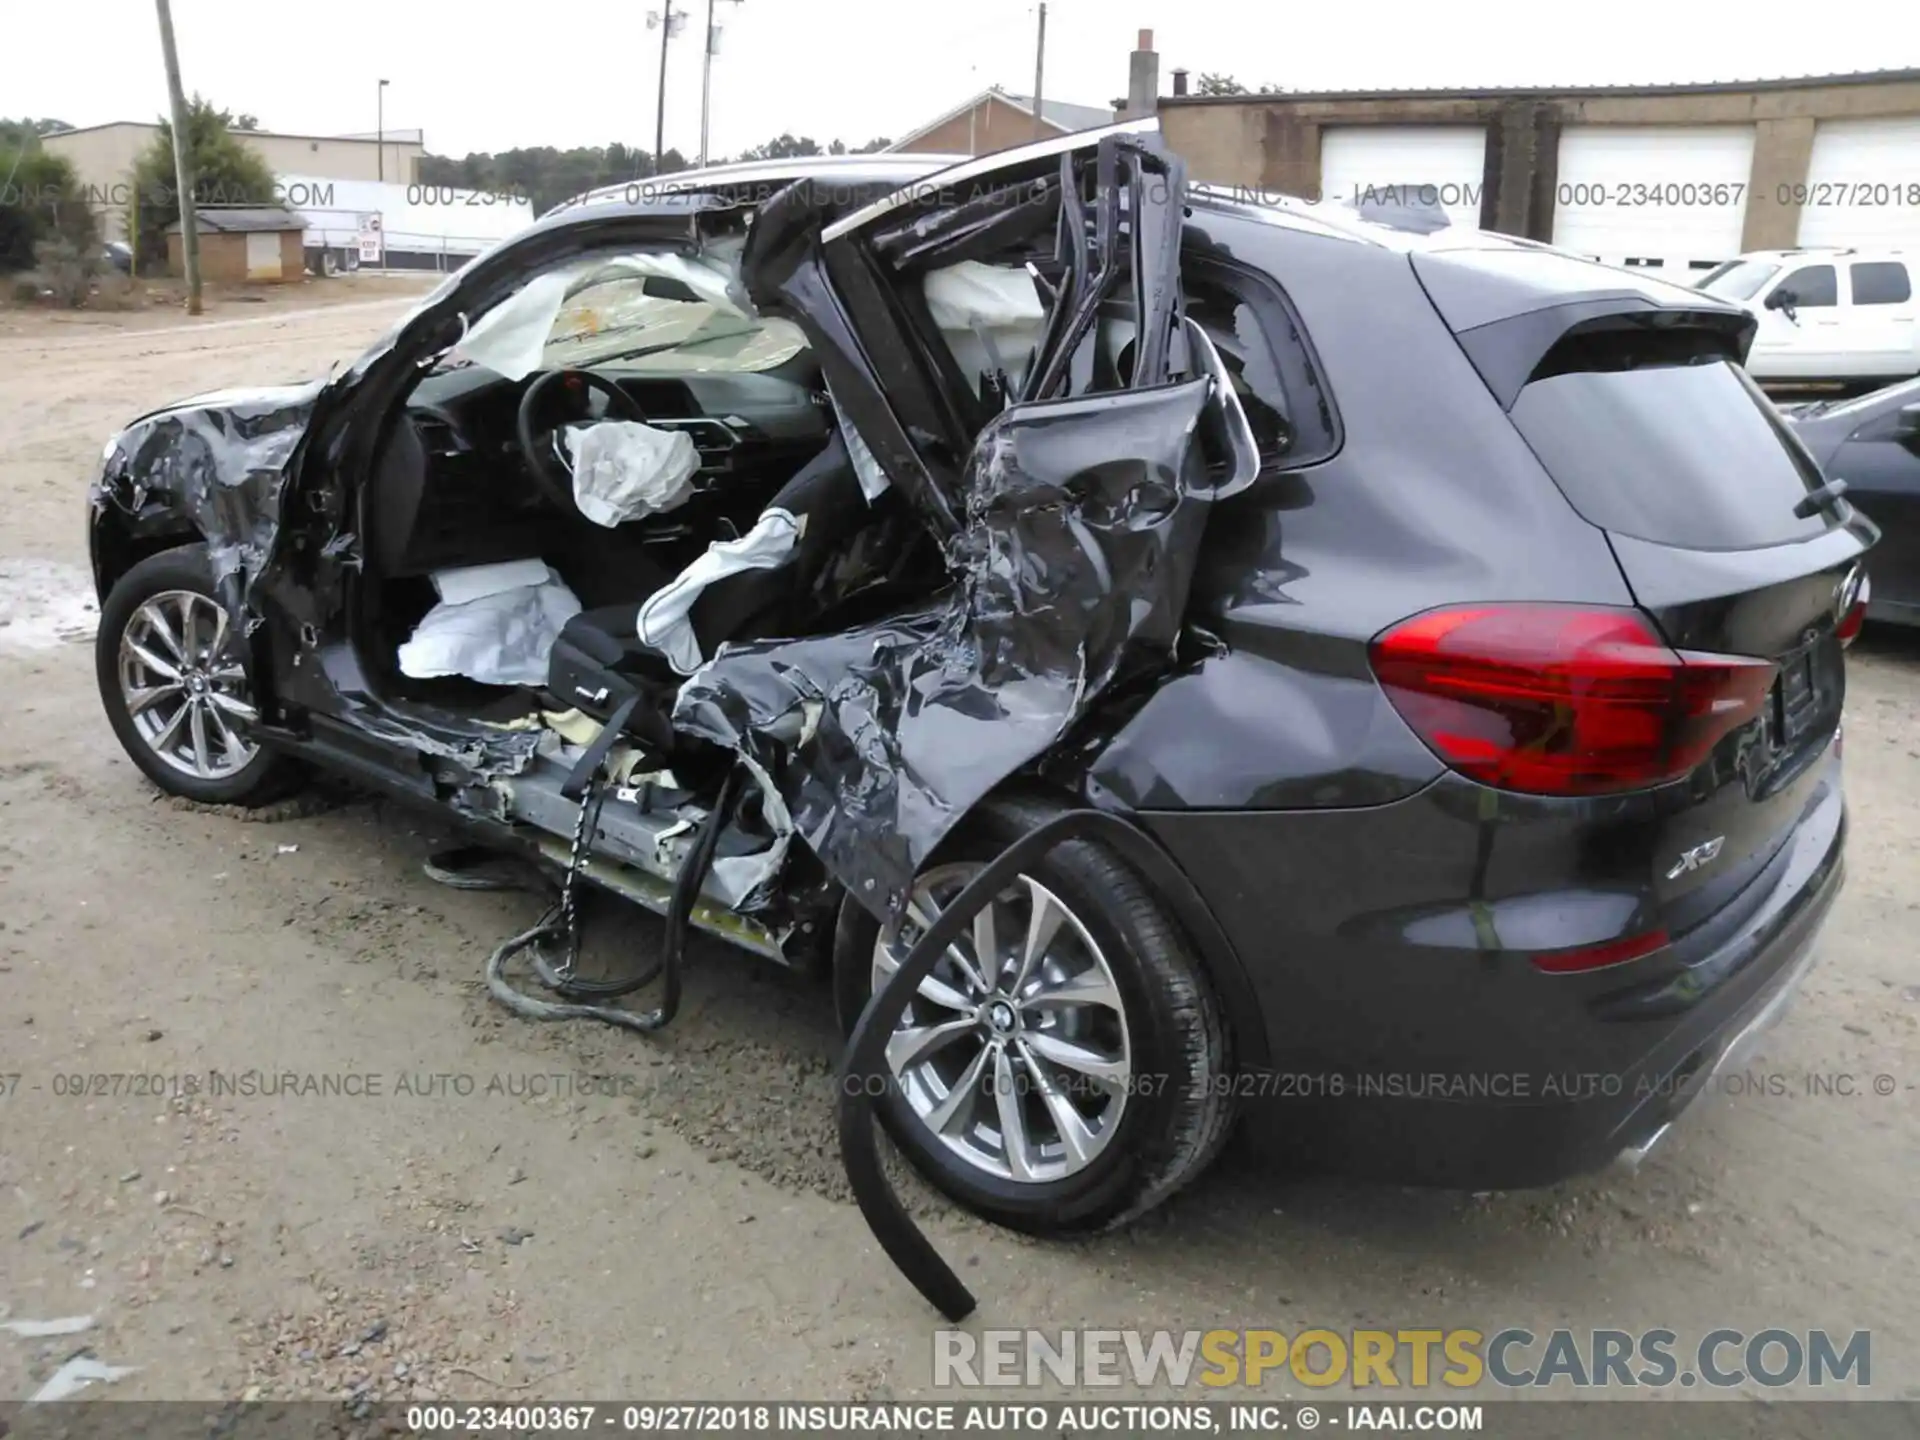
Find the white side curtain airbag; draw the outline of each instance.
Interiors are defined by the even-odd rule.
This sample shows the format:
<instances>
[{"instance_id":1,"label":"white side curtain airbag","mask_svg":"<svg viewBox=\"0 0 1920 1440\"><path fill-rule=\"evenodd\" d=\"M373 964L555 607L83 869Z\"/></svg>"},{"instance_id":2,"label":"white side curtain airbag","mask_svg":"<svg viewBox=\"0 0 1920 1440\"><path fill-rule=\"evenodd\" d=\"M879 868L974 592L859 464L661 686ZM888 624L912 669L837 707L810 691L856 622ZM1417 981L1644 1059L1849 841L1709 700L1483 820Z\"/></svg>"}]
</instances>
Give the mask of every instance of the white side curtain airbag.
<instances>
[{"instance_id":1,"label":"white side curtain airbag","mask_svg":"<svg viewBox=\"0 0 1920 1440\"><path fill-rule=\"evenodd\" d=\"M552 329L574 277L573 271L561 270L540 275L477 320L455 348L455 353L512 380L523 379L541 368Z\"/></svg>"},{"instance_id":2,"label":"white side curtain airbag","mask_svg":"<svg viewBox=\"0 0 1920 1440\"><path fill-rule=\"evenodd\" d=\"M1044 332L1046 311L1031 275L1025 269L990 265L977 261L965 261L928 272L922 286L931 316L942 333L963 373L972 378L1004 366L1010 382L1018 385Z\"/></svg>"},{"instance_id":3,"label":"white side curtain airbag","mask_svg":"<svg viewBox=\"0 0 1920 1440\"><path fill-rule=\"evenodd\" d=\"M582 516L608 528L676 507L688 498L700 460L691 435L684 430L656 428L634 421L606 421L570 427L564 432L572 463L574 501Z\"/></svg>"},{"instance_id":4,"label":"white side curtain airbag","mask_svg":"<svg viewBox=\"0 0 1920 1440\"><path fill-rule=\"evenodd\" d=\"M636 624L640 641L664 655L677 674L690 675L704 663L691 621L691 609L703 591L718 580L752 569L775 569L786 561L803 531L803 521L783 509L768 509L752 529L736 540L715 543L640 607Z\"/></svg>"}]
</instances>

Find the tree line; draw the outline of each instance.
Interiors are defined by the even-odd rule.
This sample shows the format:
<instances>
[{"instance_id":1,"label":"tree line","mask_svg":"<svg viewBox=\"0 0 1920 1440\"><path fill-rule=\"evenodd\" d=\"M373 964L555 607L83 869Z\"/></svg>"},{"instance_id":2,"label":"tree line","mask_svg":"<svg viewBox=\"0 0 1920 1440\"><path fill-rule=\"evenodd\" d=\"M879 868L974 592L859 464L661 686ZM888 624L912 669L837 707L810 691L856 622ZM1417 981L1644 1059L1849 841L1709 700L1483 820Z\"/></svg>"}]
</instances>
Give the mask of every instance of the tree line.
<instances>
[{"instance_id":1,"label":"tree line","mask_svg":"<svg viewBox=\"0 0 1920 1440\"><path fill-rule=\"evenodd\" d=\"M428 154L420 159L418 179L421 185L453 187L487 193L510 194L529 199L536 215L593 189L690 169L692 161L676 148L668 148L657 162L654 153L615 142L604 146L587 146L561 150L546 146L514 149L497 153L475 152L460 158ZM864 154L884 150L892 141L882 136L855 148L837 139L823 146L814 139L788 132L731 157L715 157L713 164L821 155Z\"/></svg>"}]
</instances>

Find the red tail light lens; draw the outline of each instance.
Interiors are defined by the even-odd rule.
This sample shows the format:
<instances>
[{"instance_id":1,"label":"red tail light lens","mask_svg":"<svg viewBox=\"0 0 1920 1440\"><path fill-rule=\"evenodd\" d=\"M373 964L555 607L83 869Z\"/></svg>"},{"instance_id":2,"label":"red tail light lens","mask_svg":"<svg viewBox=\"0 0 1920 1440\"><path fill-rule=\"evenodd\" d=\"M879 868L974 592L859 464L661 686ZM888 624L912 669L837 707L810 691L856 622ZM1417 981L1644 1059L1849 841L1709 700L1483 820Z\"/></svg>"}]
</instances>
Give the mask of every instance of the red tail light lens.
<instances>
[{"instance_id":1,"label":"red tail light lens","mask_svg":"<svg viewBox=\"0 0 1920 1440\"><path fill-rule=\"evenodd\" d=\"M1843 648L1851 645L1863 628L1870 592L1870 578L1862 572L1854 600L1836 626L1836 635Z\"/></svg>"},{"instance_id":2,"label":"red tail light lens","mask_svg":"<svg viewBox=\"0 0 1920 1440\"><path fill-rule=\"evenodd\" d=\"M1608 967L1646 956L1666 947L1671 941L1666 929L1658 929L1647 933L1597 945L1570 950L1537 953L1532 956L1534 966L1549 973L1577 973Z\"/></svg>"},{"instance_id":3,"label":"red tail light lens","mask_svg":"<svg viewBox=\"0 0 1920 1440\"><path fill-rule=\"evenodd\" d=\"M1684 775L1702 762L1721 739L1759 714L1777 674L1773 663L1740 657L1681 655L1666 645L1639 611L1543 604L1452 607L1416 616L1377 636L1370 649L1373 670L1399 714L1450 767L1493 787L1545 795L1589 795L1644 788Z\"/></svg>"}]
</instances>

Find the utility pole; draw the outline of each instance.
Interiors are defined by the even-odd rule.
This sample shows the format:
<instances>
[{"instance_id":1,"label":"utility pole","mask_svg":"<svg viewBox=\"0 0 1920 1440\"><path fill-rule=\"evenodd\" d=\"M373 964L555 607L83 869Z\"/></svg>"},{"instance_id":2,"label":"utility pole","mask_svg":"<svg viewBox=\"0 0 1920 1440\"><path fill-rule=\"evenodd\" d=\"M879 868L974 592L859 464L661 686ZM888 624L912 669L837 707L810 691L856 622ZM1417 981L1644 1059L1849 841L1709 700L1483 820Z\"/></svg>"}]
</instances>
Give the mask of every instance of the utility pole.
<instances>
[{"instance_id":1,"label":"utility pole","mask_svg":"<svg viewBox=\"0 0 1920 1440\"><path fill-rule=\"evenodd\" d=\"M664 142L664 118L667 76L668 44L672 32L674 15L672 0L664 0L663 9L660 13L661 44L656 123L655 172L656 178L663 172Z\"/></svg>"},{"instance_id":2,"label":"utility pole","mask_svg":"<svg viewBox=\"0 0 1920 1440\"><path fill-rule=\"evenodd\" d=\"M718 53L721 30L714 25L715 0L707 0L707 13L703 63L699 163L703 167L710 163L709 137L710 98L712 59ZM726 0L731 4L743 3L743 0Z\"/></svg>"},{"instance_id":3,"label":"utility pole","mask_svg":"<svg viewBox=\"0 0 1920 1440\"><path fill-rule=\"evenodd\" d=\"M706 26L703 47L703 62L701 104L701 120L699 150L699 166L704 169L708 163L711 74L716 34L714 23L714 11L716 0L707 0Z\"/></svg>"},{"instance_id":4,"label":"utility pole","mask_svg":"<svg viewBox=\"0 0 1920 1440\"><path fill-rule=\"evenodd\" d=\"M161 40L169 91L176 179L180 203L183 262L188 288L187 313L195 317L202 313L202 301L188 113L181 80L171 16L169 0L156 0Z\"/></svg>"},{"instance_id":5,"label":"utility pole","mask_svg":"<svg viewBox=\"0 0 1920 1440\"><path fill-rule=\"evenodd\" d=\"M1034 140L1045 138L1046 127L1042 117L1047 6L1044 0L1039 0L1037 24L1035 74L1032 99Z\"/></svg>"}]
</instances>

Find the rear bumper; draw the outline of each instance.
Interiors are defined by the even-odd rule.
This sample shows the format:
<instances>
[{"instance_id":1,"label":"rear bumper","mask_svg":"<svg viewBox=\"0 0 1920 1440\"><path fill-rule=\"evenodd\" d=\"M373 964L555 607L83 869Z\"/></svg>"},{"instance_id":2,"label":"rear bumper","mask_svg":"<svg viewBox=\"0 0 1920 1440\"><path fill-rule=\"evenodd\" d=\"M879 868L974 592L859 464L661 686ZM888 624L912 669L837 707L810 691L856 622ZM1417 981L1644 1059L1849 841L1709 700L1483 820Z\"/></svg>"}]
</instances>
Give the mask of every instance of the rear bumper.
<instances>
[{"instance_id":1,"label":"rear bumper","mask_svg":"<svg viewBox=\"0 0 1920 1440\"><path fill-rule=\"evenodd\" d=\"M1817 940L1843 884L1846 813L1835 762L1820 790L1732 933L1715 933L1711 950L1661 968L1652 958L1581 977L1540 977L1521 956L1485 956L1472 974L1455 958L1357 946L1340 968L1367 975L1365 990L1284 962L1255 972L1270 1030L1283 1021L1274 997L1288 994L1295 1037L1319 1029L1333 1038L1313 1050L1301 1042L1273 1044L1274 1069L1241 1077L1243 1134L1254 1147L1315 1170L1396 1183L1499 1190L1548 1184L1649 1153L1689 1105L1742 1065L1817 959ZM1451 987L1469 998L1450 1007L1443 997ZM1577 978L1580 991L1544 989Z\"/></svg>"},{"instance_id":2,"label":"rear bumper","mask_svg":"<svg viewBox=\"0 0 1920 1440\"><path fill-rule=\"evenodd\" d=\"M1636 1169L1665 1139L1692 1098L1711 1091L1719 1077L1738 1071L1759 1047L1764 1036L1783 1015L1819 956L1817 937L1807 941L1771 993L1739 1027L1695 1082L1689 1082L1684 1089L1676 1088L1675 1103L1632 1117L1622 1131L1630 1135L1614 1162L1627 1170Z\"/></svg>"}]
</instances>

